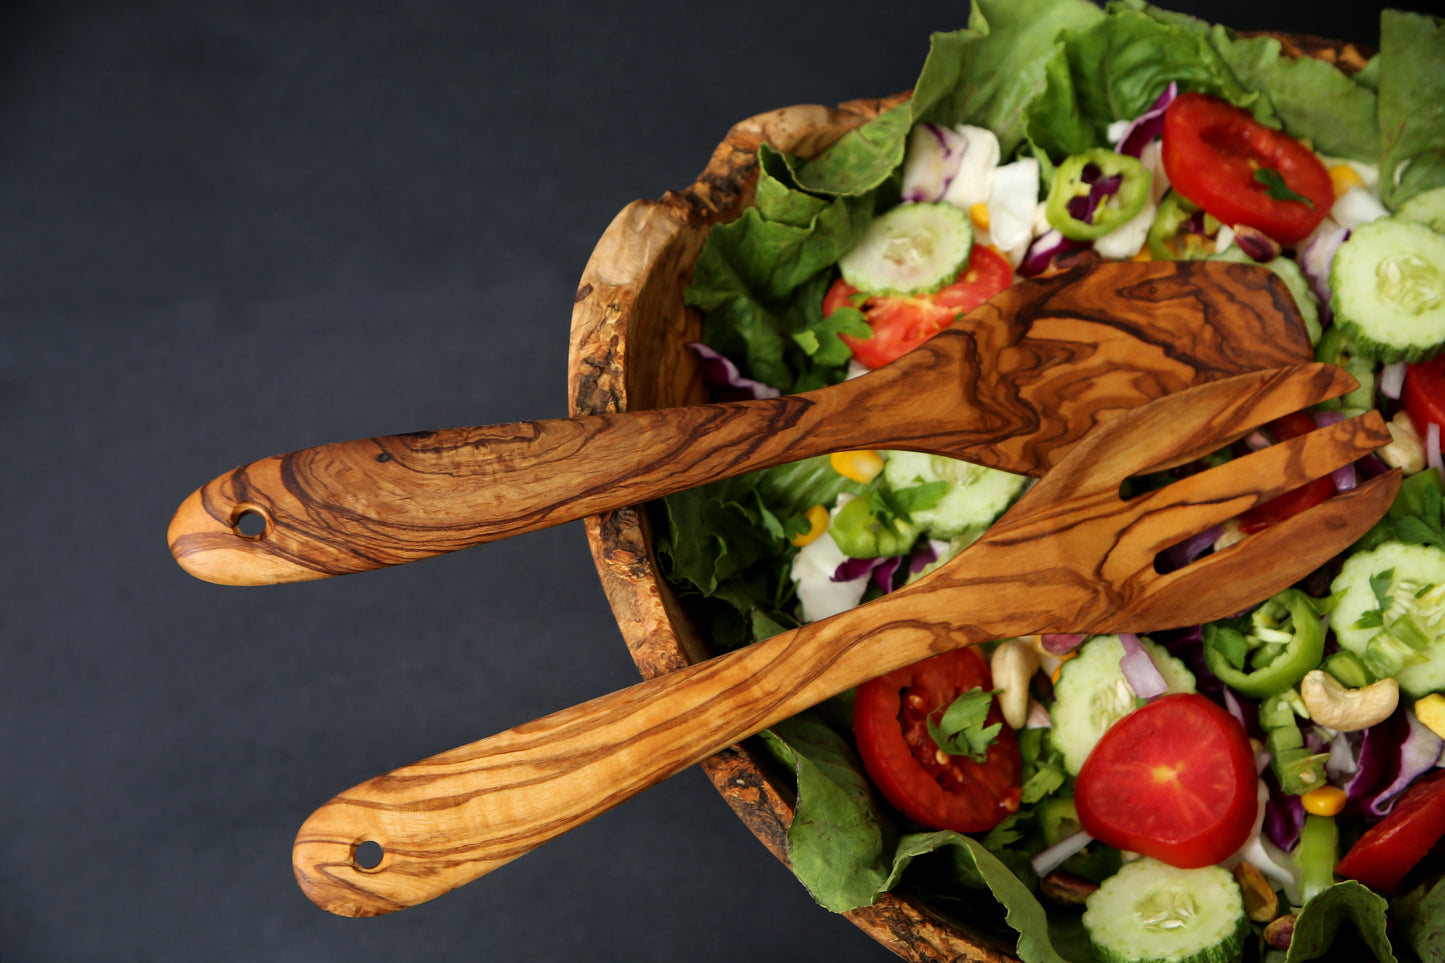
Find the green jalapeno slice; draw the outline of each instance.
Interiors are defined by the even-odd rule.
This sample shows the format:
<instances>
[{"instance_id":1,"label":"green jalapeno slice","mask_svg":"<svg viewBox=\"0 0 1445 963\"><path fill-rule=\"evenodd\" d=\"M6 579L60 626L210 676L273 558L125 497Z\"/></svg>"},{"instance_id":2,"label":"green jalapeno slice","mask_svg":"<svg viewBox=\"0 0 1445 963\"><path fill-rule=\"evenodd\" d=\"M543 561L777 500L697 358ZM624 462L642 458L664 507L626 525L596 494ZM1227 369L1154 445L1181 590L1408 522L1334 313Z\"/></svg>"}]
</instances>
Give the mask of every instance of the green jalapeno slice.
<instances>
[{"instance_id":1,"label":"green jalapeno slice","mask_svg":"<svg viewBox=\"0 0 1445 963\"><path fill-rule=\"evenodd\" d=\"M1099 238L1127 222L1141 211L1149 197L1151 176L1136 158L1103 148L1097 148L1067 158L1058 166L1044 210L1050 225L1071 240L1087 241Z\"/></svg>"},{"instance_id":2,"label":"green jalapeno slice","mask_svg":"<svg viewBox=\"0 0 1445 963\"><path fill-rule=\"evenodd\" d=\"M1244 695L1261 698L1279 694L1294 686L1311 670L1318 667L1323 656L1324 630L1312 600L1298 589L1288 589L1265 602L1251 614L1248 634L1226 624L1212 623L1206 625L1203 633L1204 653L1208 667L1224 684Z\"/></svg>"}]
</instances>

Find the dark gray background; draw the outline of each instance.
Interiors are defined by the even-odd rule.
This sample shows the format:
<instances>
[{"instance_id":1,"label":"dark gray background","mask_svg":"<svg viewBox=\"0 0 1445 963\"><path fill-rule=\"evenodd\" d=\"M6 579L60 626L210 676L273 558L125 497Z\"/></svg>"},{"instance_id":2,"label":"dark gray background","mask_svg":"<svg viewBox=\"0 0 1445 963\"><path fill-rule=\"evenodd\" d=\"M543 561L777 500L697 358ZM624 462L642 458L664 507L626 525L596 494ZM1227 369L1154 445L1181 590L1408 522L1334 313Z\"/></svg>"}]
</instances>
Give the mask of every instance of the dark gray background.
<instances>
[{"instance_id":1,"label":"dark gray background","mask_svg":"<svg viewBox=\"0 0 1445 963\"><path fill-rule=\"evenodd\" d=\"M191 489L241 462L312 444L392 432L563 415L571 296L594 241L626 202L690 183L732 121L781 105L887 94L911 85L933 32L965 24L967 3L736 2L726 6L533 0L504 7L470 2L55 2L0 5L0 552L0 959L7 961L613 960L883 960L889 955L842 919L819 910L693 770L479 882L418 908L377 920L341 920L312 907L294 885L288 855L297 825L327 797L373 775L636 680L576 524L396 570L271 589L221 588L192 579L171 562L163 535L172 510ZM1191 2L1185 8L1242 28L1279 28L1377 42L1377 6Z\"/></svg>"}]
</instances>

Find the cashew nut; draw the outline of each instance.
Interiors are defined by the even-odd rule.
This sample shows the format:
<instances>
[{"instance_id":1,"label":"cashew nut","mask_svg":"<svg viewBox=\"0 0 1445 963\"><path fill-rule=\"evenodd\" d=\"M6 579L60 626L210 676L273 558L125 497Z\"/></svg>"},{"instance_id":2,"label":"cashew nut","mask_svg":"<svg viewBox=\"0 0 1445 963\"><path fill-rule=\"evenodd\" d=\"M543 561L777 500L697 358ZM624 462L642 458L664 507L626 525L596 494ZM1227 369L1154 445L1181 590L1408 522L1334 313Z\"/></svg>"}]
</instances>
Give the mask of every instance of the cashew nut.
<instances>
[{"instance_id":1,"label":"cashew nut","mask_svg":"<svg viewBox=\"0 0 1445 963\"><path fill-rule=\"evenodd\" d=\"M1311 719L1318 724L1337 731L1355 731L1364 729L1383 721L1395 711L1399 700L1399 686L1394 678L1386 678L1359 689L1346 688L1327 672L1317 669L1309 672L1301 682L1300 693Z\"/></svg>"},{"instance_id":2,"label":"cashew nut","mask_svg":"<svg viewBox=\"0 0 1445 963\"><path fill-rule=\"evenodd\" d=\"M1010 639L999 644L991 656L990 669L995 687L999 692L998 697L1000 708L1005 720L1011 728L1018 729L1023 728L1027 720L1029 707L1029 682L1039 666L1039 657L1032 645L1020 639Z\"/></svg>"},{"instance_id":3,"label":"cashew nut","mask_svg":"<svg viewBox=\"0 0 1445 963\"><path fill-rule=\"evenodd\" d=\"M1426 452L1425 445L1409 416L1405 411L1400 411L1387 425L1391 438L1390 443L1377 450L1376 454L1389 466L1399 468L1406 474L1412 474L1423 470L1426 466Z\"/></svg>"}]
</instances>

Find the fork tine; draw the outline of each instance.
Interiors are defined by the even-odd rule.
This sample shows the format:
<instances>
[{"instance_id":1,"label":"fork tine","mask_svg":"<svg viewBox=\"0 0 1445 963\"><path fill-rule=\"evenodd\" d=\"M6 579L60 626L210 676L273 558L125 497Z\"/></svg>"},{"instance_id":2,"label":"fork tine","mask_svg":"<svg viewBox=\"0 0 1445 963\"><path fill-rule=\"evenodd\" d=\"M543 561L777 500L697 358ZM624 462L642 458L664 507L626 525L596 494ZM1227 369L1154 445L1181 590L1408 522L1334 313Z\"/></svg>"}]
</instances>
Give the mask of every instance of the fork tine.
<instances>
[{"instance_id":1,"label":"fork tine","mask_svg":"<svg viewBox=\"0 0 1445 963\"><path fill-rule=\"evenodd\" d=\"M1188 613L1190 624L1231 617L1285 589L1349 547L1383 516L1397 494L1402 476L1395 469L1316 506L1248 536L1243 540L1170 573L1152 578L1148 589L1119 614L1119 621L1107 631L1145 631L1181 627L1180 612Z\"/></svg>"},{"instance_id":2,"label":"fork tine","mask_svg":"<svg viewBox=\"0 0 1445 963\"><path fill-rule=\"evenodd\" d=\"M1139 496L1130 503L1137 516L1158 515L1172 523L1162 527L1172 532L1173 541L1153 547L1156 552L1177 541L1180 530L1202 531L1234 517L1251 508L1326 475L1353 462L1390 441L1391 437L1379 412L1372 411L1256 451Z\"/></svg>"},{"instance_id":3,"label":"fork tine","mask_svg":"<svg viewBox=\"0 0 1445 963\"><path fill-rule=\"evenodd\" d=\"M1073 499L1087 493L1116 489L1126 478L1178 464L1224 446L1275 419L1345 393L1357 386L1355 379L1341 367L1322 363L1308 363L1239 375L1185 389L1121 415L1101 425L1076 446L1082 457L1070 458L1072 471L1053 471L1036 486L1033 502Z\"/></svg>"}]
</instances>

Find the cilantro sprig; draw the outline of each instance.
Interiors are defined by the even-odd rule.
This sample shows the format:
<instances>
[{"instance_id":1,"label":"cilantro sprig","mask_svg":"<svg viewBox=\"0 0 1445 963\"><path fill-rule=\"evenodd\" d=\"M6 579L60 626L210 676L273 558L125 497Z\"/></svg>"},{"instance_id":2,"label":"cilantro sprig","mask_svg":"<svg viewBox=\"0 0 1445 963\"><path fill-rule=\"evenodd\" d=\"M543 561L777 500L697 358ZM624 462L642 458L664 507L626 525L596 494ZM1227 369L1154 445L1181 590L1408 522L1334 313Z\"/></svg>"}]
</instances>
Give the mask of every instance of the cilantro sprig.
<instances>
[{"instance_id":1,"label":"cilantro sprig","mask_svg":"<svg viewBox=\"0 0 1445 963\"><path fill-rule=\"evenodd\" d=\"M984 726L995 692L975 687L958 696L936 721L930 716L927 723L929 735L937 746L950 756L964 756L975 761L982 761L1002 727L1001 723Z\"/></svg>"}]
</instances>

